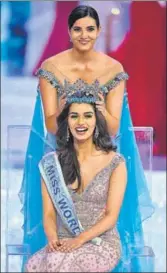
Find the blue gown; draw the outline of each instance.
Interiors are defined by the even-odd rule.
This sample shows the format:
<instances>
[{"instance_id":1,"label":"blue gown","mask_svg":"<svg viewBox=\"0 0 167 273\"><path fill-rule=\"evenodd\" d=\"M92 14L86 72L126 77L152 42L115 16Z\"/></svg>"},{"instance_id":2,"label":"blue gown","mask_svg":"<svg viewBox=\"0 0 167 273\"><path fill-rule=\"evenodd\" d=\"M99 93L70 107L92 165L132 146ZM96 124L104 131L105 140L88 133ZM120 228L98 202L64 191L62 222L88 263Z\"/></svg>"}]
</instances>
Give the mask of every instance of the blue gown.
<instances>
[{"instance_id":1,"label":"blue gown","mask_svg":"<svg viewBox=\"0 0 167 273\"><path fill-rule=\"evenodd\" d=\"M120 262L113 272L145 272L145 262L143 257L142 265L139 258L131 259L131 250L139 247L144 247L143 231L142 226L142 222L151 216L154 210L148 190L140 157L135 138L134 132L128 129L133 126L130 113L127 95L127 91L125 89L120 125L118 136L115 140L119 151L126 159L128 174L128 181L124 199L117 224L117 227L121 238L122 248L123 249L122 258ZM42 217L42 203L41 190L40 175L38 167L39 162L44 153L52 150L56 150L56 140L55 136L49 133L45 136L43 113L39 87L38 85L38 90L32 124L27 151L25 163L24 174L21 188L19 194L22 205L22 212L24 215L24 223L23 227L24 233L23 243L30 245L31 255L33 254L45 245L46 245L47 241L43 228ZM108 91L112 93L112 89L118 85L123 80L127 80L128 78L127 73L121 72L100 88L105 95ZM45 78L57 90L61 89L62 87L54 74L44 69L40 69L38 72L38 76ZM130 260L131 271L125 265L129 263Z\"/></svg>"}]
</instances>

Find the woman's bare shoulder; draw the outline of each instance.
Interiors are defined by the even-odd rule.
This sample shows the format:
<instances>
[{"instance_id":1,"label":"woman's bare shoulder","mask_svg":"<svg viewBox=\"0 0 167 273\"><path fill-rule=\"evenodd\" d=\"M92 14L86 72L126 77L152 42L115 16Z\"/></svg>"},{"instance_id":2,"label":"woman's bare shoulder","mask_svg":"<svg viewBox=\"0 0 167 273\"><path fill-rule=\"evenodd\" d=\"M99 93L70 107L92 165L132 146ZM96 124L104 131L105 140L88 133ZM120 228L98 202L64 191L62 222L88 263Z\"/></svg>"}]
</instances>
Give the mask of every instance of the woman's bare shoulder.
<instances>
[{"instance_id":1,"label":"woman's bare shoulder","mask_svg":"<svg viewBox=\"0 0 167 273\"><path fill-rule=\"evenodd\" d=\"M126 161L125 160L124 156L116 151L110 151L108 154L108 156L109 160L113 161L115 159L116 160L120 160L120 162Z\"/></svg>"},{"instance_id":2,"label":"woman's bare shoulder","mask_svg":"<svg viewBox=\"0 0 167 273\"><path fill-rule=\"evenodd\" d=\"M107 56L106 60L106 64L109 70L111 71L111 70L116 73L123 72L124 70L123 66L120 62L113 58L109 56Z\"/></svg>"},{"instance_id":3,"label":"woman's bare shoulder","mask_svg":"<svg viewBox=\"0 0 167 273\"><path fill-rule=\"evenodd\" d=\"M116 156L117 152L113 151L108 151L110 152L105 152L101 153L103 154L103 160L105 160L109 162L111 162L114 158Z\"/></svg>"},{"instance_id":4,"label":"woman's bare shoulder","mask_svg":"<svg viewBox=\"0 0 167 273\"><path fill-rule=\"evenodd\" d=\"M45 59L43 63L44 65L47 64L52 64L56 66L57 64L58 66L65 60L67 60L67 58L69 55L70 50L67 50L63 51L46 59Z\"/></svg>"},{"instance_id":5,"label":"woman's bare shoulder","mask_svg":"<svg viewBox=\"0 0 167 273\"><path fill-rule=\"evenodd\" d=\"M99 60L103 63L105 64L107 70L109 71L113 70L112 71L114 70L116 72L120 72L124 71L123 66L119 61L109 56L108 55L101 52L99 52Z\"/></svg>"}]
</instances>

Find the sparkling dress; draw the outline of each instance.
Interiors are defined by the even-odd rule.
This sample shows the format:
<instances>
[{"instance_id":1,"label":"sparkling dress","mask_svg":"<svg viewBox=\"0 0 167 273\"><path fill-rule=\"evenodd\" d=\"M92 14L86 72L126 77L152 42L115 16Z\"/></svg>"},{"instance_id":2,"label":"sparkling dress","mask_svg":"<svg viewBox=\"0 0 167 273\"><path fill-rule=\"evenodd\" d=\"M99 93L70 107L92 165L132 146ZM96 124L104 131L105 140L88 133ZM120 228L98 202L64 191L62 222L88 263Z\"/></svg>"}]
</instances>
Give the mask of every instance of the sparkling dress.
<instances>
[{"instance_id":1,"label":"sparkling dress","mask_svg":"<svg viewBox=\"0 0 167 273\"><path fill-rule=\"evenodd\" d=\"M79 248L69 253L55 251L55 252L48 253L46 247L34 254L29 260L26 266L26 271L31 272L108 272L116 266L121 256L121 246L119 234L115 226L101 235L102 241L101 246L95 245L91 242L87 242ZM87 186L85 190L80 194L68 187L73 200L78 217L85 231L94 225L103 217L107 200L110 177L116 168L124 159L120 154L116 153L111 162L94 176L94 177ZM73 237L64 226L59 216L57 217L58 235L59 238L68 238Z\"/></svg>"}]
</instances>

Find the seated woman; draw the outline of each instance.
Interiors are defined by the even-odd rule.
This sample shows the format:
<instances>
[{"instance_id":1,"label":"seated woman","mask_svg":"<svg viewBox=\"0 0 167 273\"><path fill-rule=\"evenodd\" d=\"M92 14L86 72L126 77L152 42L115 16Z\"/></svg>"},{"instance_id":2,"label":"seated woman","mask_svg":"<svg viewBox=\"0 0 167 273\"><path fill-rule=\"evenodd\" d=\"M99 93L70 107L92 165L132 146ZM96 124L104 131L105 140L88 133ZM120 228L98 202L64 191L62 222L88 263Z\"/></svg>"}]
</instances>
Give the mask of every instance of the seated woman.
<instances>
[{"instance_id":1,"label":"seated woman","mask_svg":"<svg viewBox=\"0 0 167 273\"><path fill-rule=\"evenodd\" d=\"M59 148L57 153L66 185L72 199L77 216L84 230L76 236L72 235L64 224L54 205L56 196L50 195L50 189L42 174L43 220L44 229L48 240L48 245L37 252L28 260L25 270L28 272L108 272L114 269L120 260L121 254L121 244L119 234L116 228L116 224L124 196L127 180L127 174L125 160L120 154L116 152L116 148L112 143L110 135L107 130L107 125L103 116L95 102L98 98L97 93L89 95L82 89L81 93L76 93L68 94L66 106L58 118L58 129L56 137L57 144ZM52 157L55 152L51 152L43 157L48 159L47 165L49 163L49 157ZM100 244L94 244L93 238L100 238Z\"/></svg>"}]
</instances>

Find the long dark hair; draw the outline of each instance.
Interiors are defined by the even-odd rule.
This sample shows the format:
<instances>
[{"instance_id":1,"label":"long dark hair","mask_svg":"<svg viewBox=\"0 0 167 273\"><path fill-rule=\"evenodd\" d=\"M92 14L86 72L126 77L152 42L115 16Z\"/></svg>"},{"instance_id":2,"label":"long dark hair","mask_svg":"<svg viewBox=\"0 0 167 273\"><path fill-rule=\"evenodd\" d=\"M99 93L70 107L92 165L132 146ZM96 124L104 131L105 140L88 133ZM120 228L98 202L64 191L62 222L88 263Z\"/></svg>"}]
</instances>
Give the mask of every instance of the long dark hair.
<instances>
[{"instance_id":1,"label":"long dark hair","mask_svg":"<svg viewBox=\"0 0 167 273\"><path fill-rule=\"evenodd\" d=\"M92 18L96 21L96 25L98 29L100 27L100 23L99 18L97 11L93 8L89 6L83 5L79 5L81 6L78 6L74 9L73 9L68 18L68 26L70 30L74 24L77 20L88 16Z\"/></svg>"},{"instance_id":2,"label":"long dark hair","mask_svg":"<svg viewBox=\"0 0 167 273\"><path fill-rule=\"evenodd\" d=\"M58 130L56 135L56 139L58 147L57 150L59 159L63 173L66 184L72 184L77 178L78 182L78 187L76 190L80 189L81 183L80 166L77 157L76 151L73 144L73 137L71 133L70 132L69 139L67 142L68 120L68 115L70 107L70 105L69 105L64 108L64 109L59 116L57 120L58 126ZM97 150L101 150L107 152L107 153L111 151L116 151L116 146L114 146L112 142L111 137L108 132L107 125L107 124L103 116L96 108L94 104L92 104L93 107L95 112L96 120L96 127L98 128L99 134L97 139L94 134L93 137L93 143L94 143Z\"/></svg>"}]
</instances>

